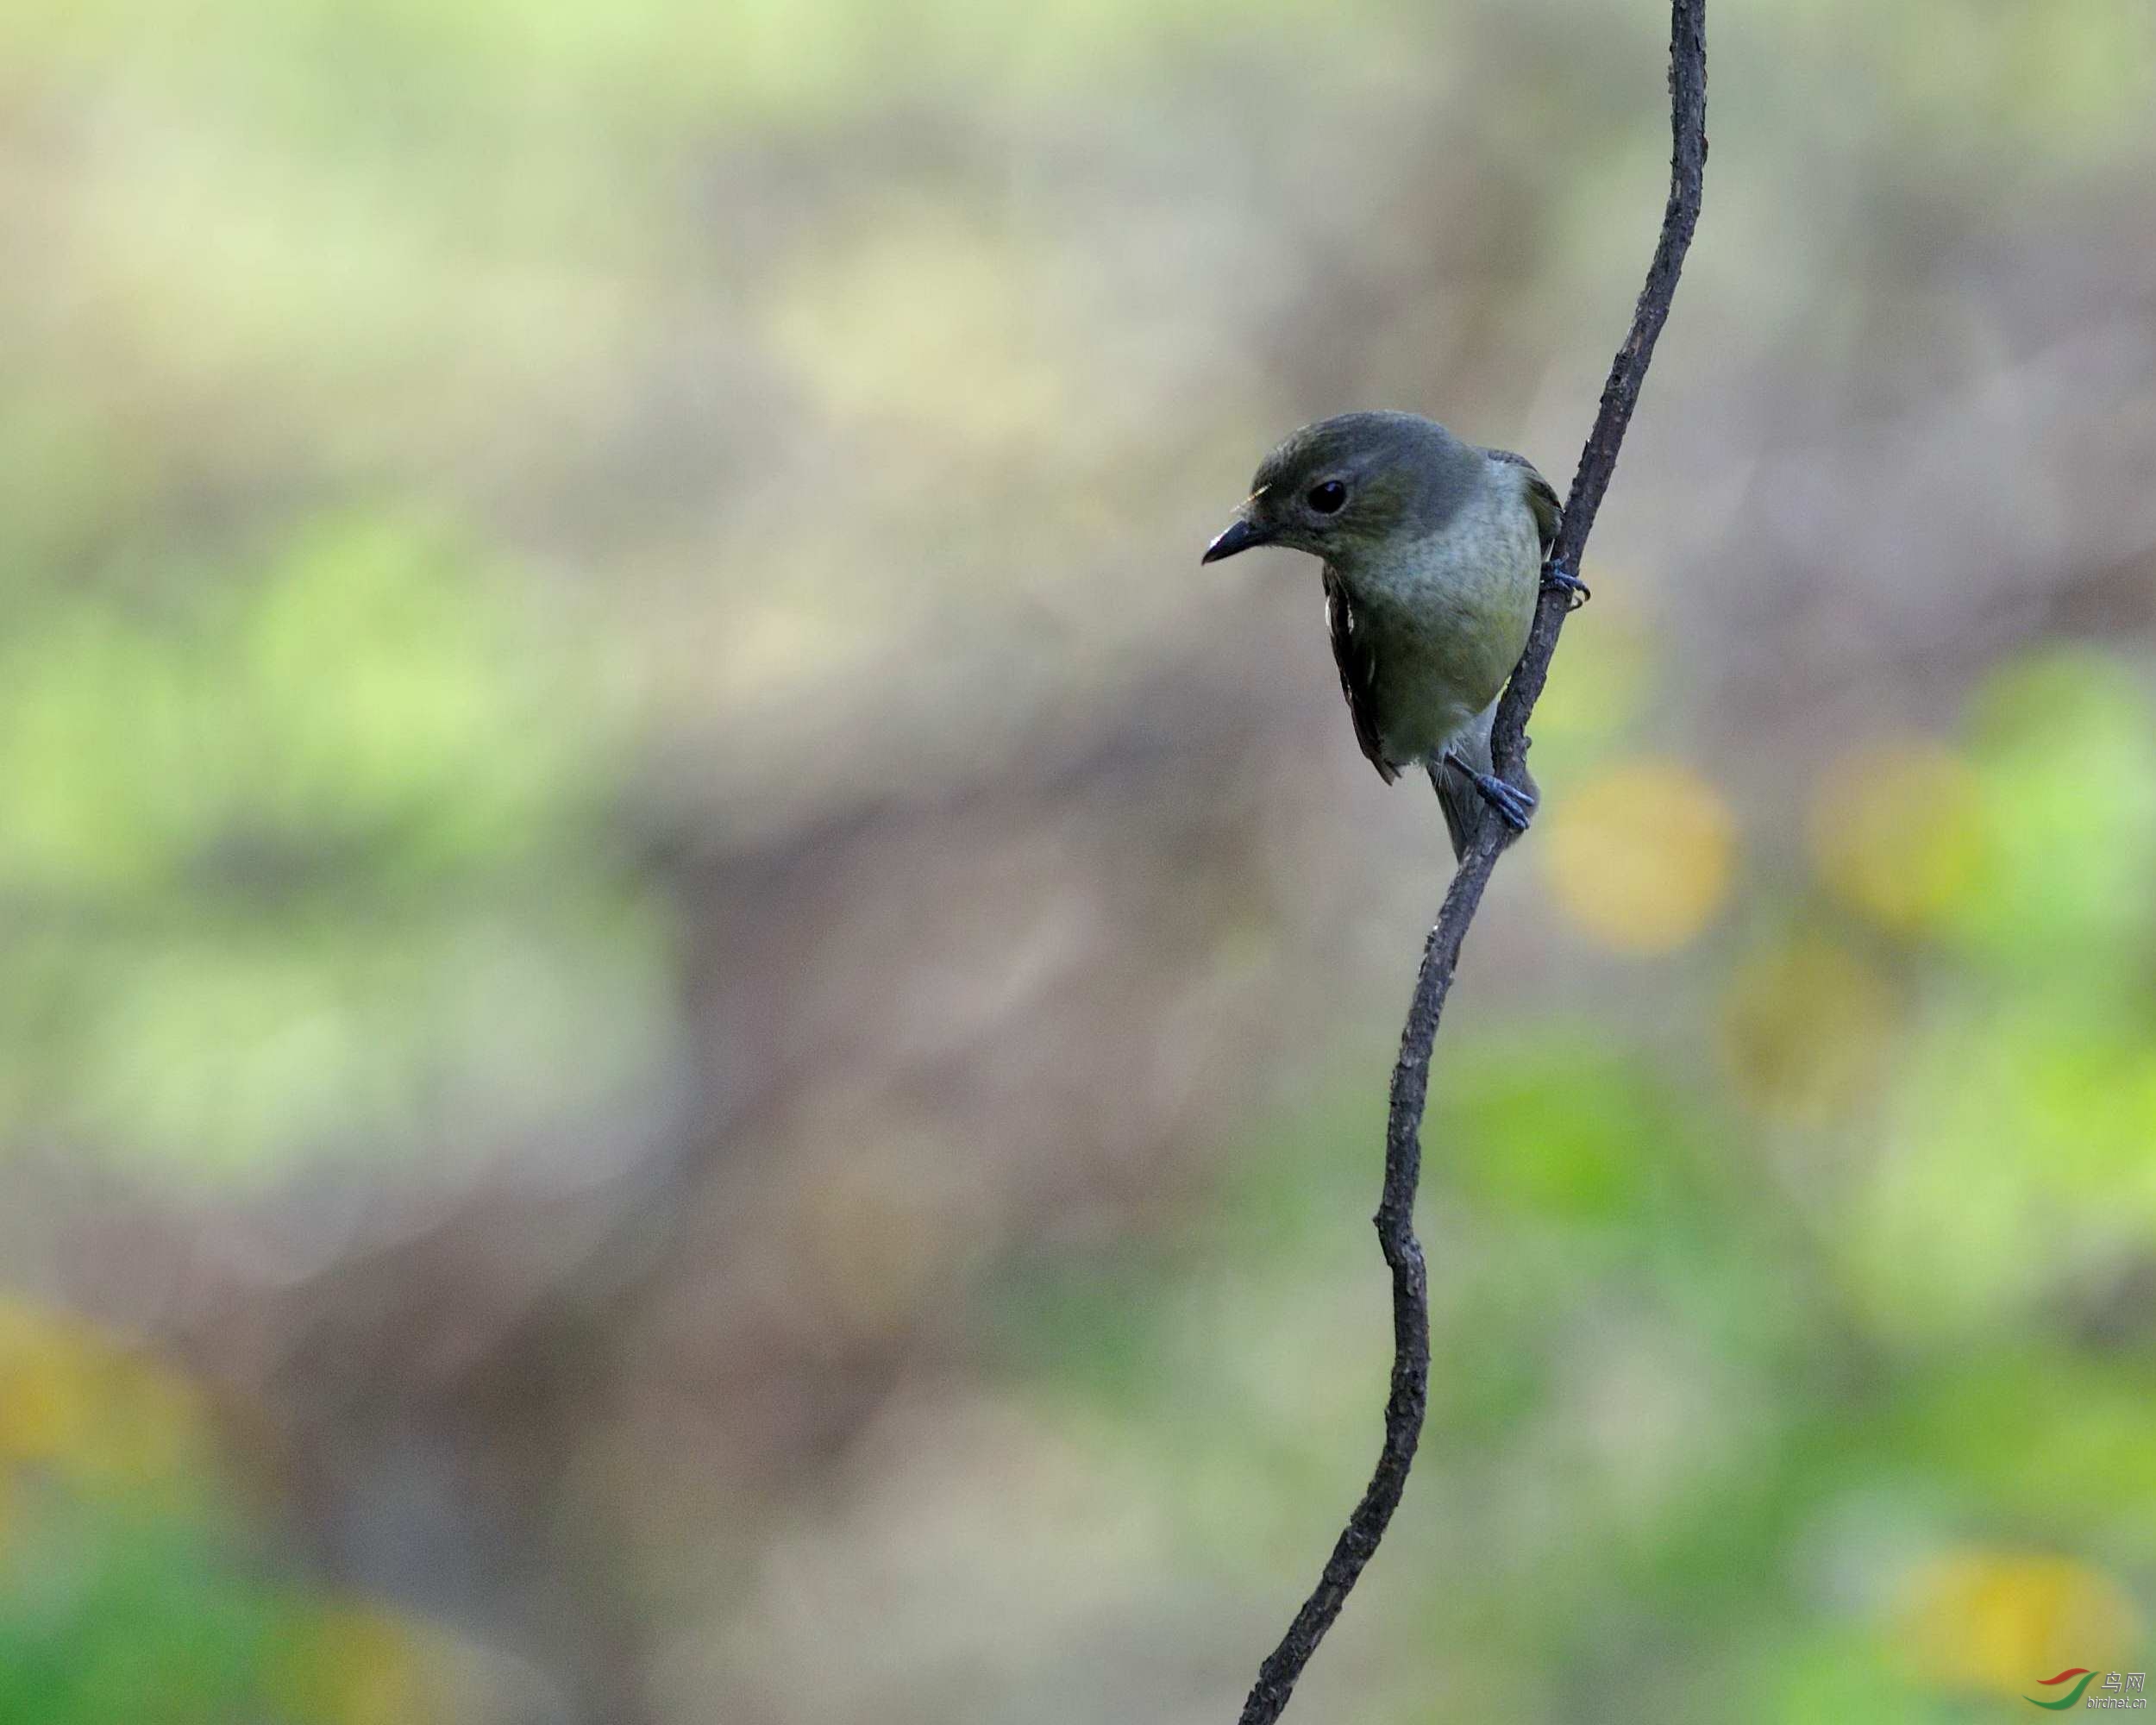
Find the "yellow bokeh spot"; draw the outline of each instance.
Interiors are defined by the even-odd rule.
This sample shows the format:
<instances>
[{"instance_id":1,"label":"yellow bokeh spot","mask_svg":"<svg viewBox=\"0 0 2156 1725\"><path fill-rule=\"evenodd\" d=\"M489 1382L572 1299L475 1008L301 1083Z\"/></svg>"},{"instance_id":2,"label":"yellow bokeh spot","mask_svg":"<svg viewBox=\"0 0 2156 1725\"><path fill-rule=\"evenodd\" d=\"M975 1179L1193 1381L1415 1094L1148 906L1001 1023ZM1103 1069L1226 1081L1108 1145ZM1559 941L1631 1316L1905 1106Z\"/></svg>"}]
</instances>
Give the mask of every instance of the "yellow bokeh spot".
<instances>
[{"instance_id":1,"label":"yellow bokeh spot","mask_svg":"<svg viewBox=\"0 0 2156 1725\"><path fill-rule=\"evenodd\" d=\"M204 1467L211 1440L210 1416L200 1394L185 1379L136 1348L78 1318L20 1302L0 1302L0 1464L25 1463L50 1467L79 1484L118 1488L184 1484Z\"/></svg>"},{"instance_id":2,"label":"yellow bokeh spot","mask_svg":"<svg viewBox=\"0 0 2156 1725\"><path fill-rule=\"evenodd\" d=\"M1921 1679L1944 1688L2043 1695L2040 1682L2071 1667L2111 1669L2131 1658L2139 1644L2137 1613L2121 1588L2107 1577L2081 1564L2051 1556L1972 1548L1946 1552L1916 1569L1902 1591L1895 1638Z\"/></svg>"},{"instance_id":3,"label":"yellow bokeh spot","mask_svg":"<svg viewBox=\"0 0 2156 1725\"><path fill-rule=\"evenodd\" d=\"M440 1690L425 1634L387 1612L357 1603L319 1609L297 1625L270 1668L269 1686L273 1697L294 1716L324 1725L405 1725L439 1716L433 1706Z\"/></svg>"},{"instance_id":4,"label":"yellow bokeh spot","mask_svg":"<svg viewBox=\"0 0 2156 1725\"><path fill-rule=\"evenodd\" d=\"M1979 885L1984 854L1983 799L1976 774L1960 756L1930 738L1901 737L1868 744L1833 761L1819 775L1808 812L1810 848L1817 873L1844 901L1885 927L1904 932L1924 930L1961 905Z\"/></svg>"},{"instance_id":5,"label":"yellow bokeh spot","mask_svg":"<svg viewBox=\"0 0 2156 1725\"><path fill-rule=\"evenodd\" d=\"M1816 1124L1834 1119L1873 1090L1883 1070L1898 1013L1892 992L1884 980L1856 956L1821 938L1805 937L1763 952L1739 967L1723 1005L1723 1043L1737 1091L1763 1113L1804 1124Z\"/></svg>"},{"instance_id":6,"label":"yellow bokeh spot","mask_svg":"<svg viewBox=\"0 0 2156 1725\"><path fill-rule=\"evenodd\" d=\"M1697 773L1676 762L1642 761L1619 766L1572 796L1553 802L1545 862L1560 902L1573 921L1597 941L1619 950L1647 954L1669 950L1697 936L1723 905L1730 889L1735 856L1735 824L1727 805L1714 787Z\"/></svg>"}]
</instances>

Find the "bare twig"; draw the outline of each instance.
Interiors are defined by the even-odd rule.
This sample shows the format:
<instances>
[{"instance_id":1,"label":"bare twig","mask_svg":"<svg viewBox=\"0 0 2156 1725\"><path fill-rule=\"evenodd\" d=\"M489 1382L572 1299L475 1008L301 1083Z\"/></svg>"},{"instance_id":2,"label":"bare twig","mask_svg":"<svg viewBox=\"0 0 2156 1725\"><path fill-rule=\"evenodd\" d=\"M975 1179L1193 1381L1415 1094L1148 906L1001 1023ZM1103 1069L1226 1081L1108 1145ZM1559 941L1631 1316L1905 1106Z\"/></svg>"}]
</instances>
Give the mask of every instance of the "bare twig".
<instances>
[{"instance_id":1,"label":"bare twig","mask_svg":"<svg viewBox=\"0 0 2156 1725\"><path fill-rule=\"evenodd\" d=\"M1499 857L1513 836L1501 821L1486 820L1460 863L1426 943L1391 1082L1383 1187L1375 1223L1391 1276L1395 1354L1381 1455L1368 1486L1333 1548L1318 1583L1276 1648L1265 1660L1241 1715L1241 1725L1269 1725L1283 1712L1295 1684L1375 1551L1401 1496L1424 1421L1429 1359L1426 1275L1412 1219L1420 1164L1420 1135L1433 1044L1464 939ZM1706 154L1704 0L1673 0L1670 70L1673 146L1671 184L1659 238L1627 336L1614 357L1595 420L1580 459L1547 568L1575 576L1668 310L1699 213ZM1545 583L1529 639L1496 716L1493 741L1498 773L1514 778L1526 750L1526 728L1570 605L1568 593Z\"/></svg>"}]
</instances>

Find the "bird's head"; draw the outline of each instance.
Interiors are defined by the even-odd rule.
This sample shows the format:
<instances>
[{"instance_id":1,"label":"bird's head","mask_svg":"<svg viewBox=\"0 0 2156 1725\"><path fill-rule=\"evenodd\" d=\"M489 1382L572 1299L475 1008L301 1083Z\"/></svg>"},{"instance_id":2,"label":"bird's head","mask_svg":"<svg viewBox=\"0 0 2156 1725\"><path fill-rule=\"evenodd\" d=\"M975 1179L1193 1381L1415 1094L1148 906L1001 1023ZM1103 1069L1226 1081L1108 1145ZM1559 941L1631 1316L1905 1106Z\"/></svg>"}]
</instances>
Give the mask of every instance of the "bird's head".
<instances>
[{"instance_id":1,"label":"bird's head","mask_svg":"<svg viewBox=\"0 0 2156 1725\"><path fill-rule=\"evenodd\" d=\"M1209 563L1256 546L1279 545L1307 552L1347 570L1428 536L1445 525L1468 495L1488 458L1433 421L1403 412L1356 412L1323 420L1294 431L1265 458L1236 518L1208 546L1200 561Z\"/></svg>"}]
</instances>

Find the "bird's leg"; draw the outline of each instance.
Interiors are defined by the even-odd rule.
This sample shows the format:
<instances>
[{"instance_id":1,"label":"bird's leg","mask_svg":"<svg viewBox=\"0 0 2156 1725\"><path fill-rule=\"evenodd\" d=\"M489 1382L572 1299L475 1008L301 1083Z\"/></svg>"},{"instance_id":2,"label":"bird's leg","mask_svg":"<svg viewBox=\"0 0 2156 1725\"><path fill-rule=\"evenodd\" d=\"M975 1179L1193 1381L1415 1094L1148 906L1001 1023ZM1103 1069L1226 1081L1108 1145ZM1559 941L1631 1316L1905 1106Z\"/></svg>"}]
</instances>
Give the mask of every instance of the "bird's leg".
<instances>
[{"instance_id":1,"label":"bird's leg","mask_svg":"<svg viewBox=\"0 0 2156 1725\"><path fill-rule=\"evenodd\" d=\"M1467 776L1485 801L1513 832L1524 832L1528 827L1535 806L1533 798L1492 774L1478 771L1456 753L1447 750L1443 757L1444 763Z\"/></svg>"},{"instance_id":2,"label":"bird's leg","mask_svg":"<svg viewBox=\"0 0 2156 1725\"><path fill-rule=\"evenodd\" d=\"M1579 578L1553 563L1545 567L1541 578L1543 586L1557 589L1568 594L1569 609L1576 610L1588 602L1591 596L1591 589Z\"/></svg>"}]
</instances>

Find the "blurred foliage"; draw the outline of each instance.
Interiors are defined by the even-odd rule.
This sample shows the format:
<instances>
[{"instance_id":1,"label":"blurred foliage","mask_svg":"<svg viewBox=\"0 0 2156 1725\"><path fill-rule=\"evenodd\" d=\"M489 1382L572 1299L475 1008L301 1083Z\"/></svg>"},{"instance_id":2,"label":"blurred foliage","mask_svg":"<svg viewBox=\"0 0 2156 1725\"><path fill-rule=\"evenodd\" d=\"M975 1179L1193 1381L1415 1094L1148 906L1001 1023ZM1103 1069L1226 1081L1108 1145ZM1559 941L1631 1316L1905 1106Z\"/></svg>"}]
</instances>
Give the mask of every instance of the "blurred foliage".
<instances>
[{"instance_id":1,"label":"blurred foliage","mask_svg":"<svg viewBox=\"0 0 2156 1725\"><path fill-rule=\"evenodd\" d=\"M241 1718L305 1725L401 1725L433 1713L445 1691L427 1635L369 1608L308 1596L278 1577L251 1536L220 1454L220 1433L199 1393L171 1370L81 1323L13 1302L0 1306L0 1719L69 1725L146 1714L181 1725L221 1725Z\"/></svg>"},{"instance_id":2,"label":"blurred foliage","mask_svg":"<svg viewBox=\"0 0 2156 1725\"><path fill-rule=\"evenodd\" d=\"M2156 841L2146 809L2156 705L2147 671L2102 655L2044 650L1984 680L1958 740L1878 739L1821 766L1814 825L1817 891L1747 894L1738 926L1712 936L1693 907L1720 904L1736 817L1700 773L1616 755L1557 807L1543 862L1583 933L1627 956L1709 938L1725 948L1720 1068L1643 1038L1641 1026L1550 1014L1501 1033L1462 1019L1441 1043L1428 1126L1435 1364L1426 1460L1363 1609L1411 1647L1395 1703L1366 1680L1363 1718L1476 1715L1617 1719L1977 1721L2064 1666L2146 1667L2156 1480L2146 1419L2156 1358L2137 1293L2156 1231L2149 1151L2156 1144L2156 947L2146 923ZM1202 1250L1174 1266L1078 1259L1003 1302L1012 1358L1052 1362L1057 1389L1109 1412L1230 1573L1253 1564L1289 1575L1322 1547L1338 1510L1319 1481L1376 1440L1382 1283L1362 1225L1382 1126L1368 1072L1241 1169ZM2103 762L2103 808L2029 825L2059 759Z\"/></svg>"},{"instance_id":3,"label":"blurred foliage","mask_svg":"<svg viewBox=\"0 0 2156 1725\"><path fill-rule=\"evenodd\" d=\"M636 1076L661 1012L655 929L608 858L599 781L613 754L603 694L569 645L513 608L454 537L386 514L356 513L302 524L252 568L188 581L124 561L90 581L14 593L16 623L0 656L0 791L12 813L0 844L0 896L16 928L0 1048L0 1115L19 1136L56 1131L128 1154L146 1149L218 1178L296 1151L417 1140L420 1122L471 1118L515 1131L610 1095Z\"/></svg>"}]
</instances>

